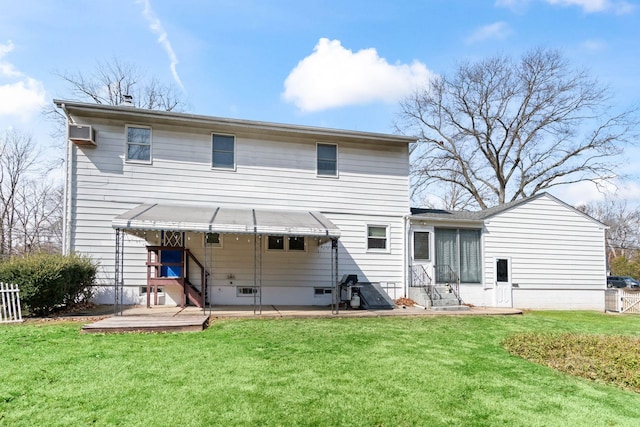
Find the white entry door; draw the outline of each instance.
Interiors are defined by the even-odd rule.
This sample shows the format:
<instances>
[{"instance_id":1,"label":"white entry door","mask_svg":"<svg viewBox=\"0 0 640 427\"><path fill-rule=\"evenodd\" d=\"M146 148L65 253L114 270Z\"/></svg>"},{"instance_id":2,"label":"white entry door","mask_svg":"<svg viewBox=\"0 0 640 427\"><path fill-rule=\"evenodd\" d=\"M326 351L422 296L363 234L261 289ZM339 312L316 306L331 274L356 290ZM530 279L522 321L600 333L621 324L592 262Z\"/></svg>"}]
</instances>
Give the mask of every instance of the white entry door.
<instances>
[{"instance_id":1,"label":"white entry door","mask_svg":"<svg viewBox=\"0 0 640 427\"><path fill-rule=\"evenodd\" d=\"M498 257L494 259L495 277L495 285L496 307L512 307L512 293L511 270L511 262L510 258L504 257L502 258Z\"/></svg>"}]
</instances>

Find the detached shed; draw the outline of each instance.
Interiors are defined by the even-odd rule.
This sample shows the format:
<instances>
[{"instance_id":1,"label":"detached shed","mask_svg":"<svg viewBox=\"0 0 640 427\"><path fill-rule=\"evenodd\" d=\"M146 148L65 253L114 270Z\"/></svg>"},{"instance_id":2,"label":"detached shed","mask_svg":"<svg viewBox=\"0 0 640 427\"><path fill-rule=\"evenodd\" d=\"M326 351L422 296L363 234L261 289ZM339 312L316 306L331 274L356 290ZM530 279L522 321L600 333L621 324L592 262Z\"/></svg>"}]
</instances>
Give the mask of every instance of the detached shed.
<instances>
[{"instance_id":1,"label":"detached shed","mask_svg":"<svg viewBox=\"0 0 640 427\"><path fill-rule=\"evenodd\" d=\"M416 271L417 265L427 272L429 280L436 286L443 263L449 266L459 282L459 294L464 303L481 306L504 307L516 307L526 309L587 309L604 310L606 278L605 225L547 193L543 193L532 197L478 212L458 212L427 210L416 210L411 218L411 239L414 246L410 260L410 271ZM432 233L430 255L428 260L416 259L416 243L420 238L424 247L425 233Z\"/></svg>"}]
</instances>

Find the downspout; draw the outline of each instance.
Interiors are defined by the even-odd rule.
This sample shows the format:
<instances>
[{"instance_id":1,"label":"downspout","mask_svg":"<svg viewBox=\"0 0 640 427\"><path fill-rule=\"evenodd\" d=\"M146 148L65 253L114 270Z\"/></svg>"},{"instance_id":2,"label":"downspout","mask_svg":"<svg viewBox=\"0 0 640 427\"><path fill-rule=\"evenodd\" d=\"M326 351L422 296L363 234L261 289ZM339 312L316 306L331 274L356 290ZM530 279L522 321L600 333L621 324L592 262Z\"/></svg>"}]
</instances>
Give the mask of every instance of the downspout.
<instances>
[{"instance_id":1,"label":"downspout","mask_svg":"<svg viewBox=\"0 0 640 427\"><path fill-rule=\"evenodd\" d=\"M409 273L410 251L410 239L408 234L410 229L409 224L409 219L412 214L407 214L403 216L403 223L404 233L403 237L404 241L404 249L403 272L403 284L404 298L408 298L408 288L409 284L408 281Z\"/></svg>"},{"instance_id":2,"label":"downspout","mask_svg":"<svg viewBox=\"0 0 640 427\"><path fill-rule=\"evenodd\" d=\"M73 176L72 172L73 168L73 147L69 142L68 127L69 123L74 123L68 112L64 103L58 105L63 111L67 120L66 124L65 139L66 152L65 161L65 182L63 190L64 191L63 216L63 235L62 250L64 255L68 255L72 252L71 243L72 211L71 205L72 203L72 184Z\"/></svg>"}]
</instances>

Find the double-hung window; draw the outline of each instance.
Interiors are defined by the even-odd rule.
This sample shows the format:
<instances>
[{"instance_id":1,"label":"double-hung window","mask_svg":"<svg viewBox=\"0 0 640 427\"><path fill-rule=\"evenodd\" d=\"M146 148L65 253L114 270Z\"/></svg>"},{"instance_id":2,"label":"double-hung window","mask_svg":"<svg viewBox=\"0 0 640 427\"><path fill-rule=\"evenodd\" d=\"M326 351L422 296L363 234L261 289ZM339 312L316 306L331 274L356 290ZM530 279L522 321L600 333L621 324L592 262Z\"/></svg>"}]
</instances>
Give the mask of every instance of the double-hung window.
<instances>
[{"instance_id":1,"label":"double-hung window","mask_svg":"<svg viewBox=\"0 0 640 427\"><path fill-rule=\"evenodd\" d=\"M212 134L212 167L214 168L235 170L236 165L235 160L235 137L232 135L228 135Z\"/></svg>"},{"instance_id":2,"label":"double-hung window","mask_svg":"<svg viewBox=\"0 0 640 427\"><path fill-rule=\"evenodd\" d=\"M323 176L336 177L338 176L337 153L338 150L337 145L333 144L317 143L317 176Z\"/></svg>"},{"instance_id":3,"label":"double-hung window","mask_svg":"<svg viewBox=\"0 0 640 427\"><path fill-rule=\"evenodd\" d=\"M132 162L151 163L151 142L152 140L150 127L128 125L126 128L126 160Z\"/></svg>"},{"instance_id":4,"label":"double-hung window","mask_svg":"<svg viewBox=\"0 0 640 427\"><path fill-rule=\"evenodd\" d=\"M383 225L367 225L367 250L372 251L385 252L389 252L389 226Z\"/></svg>"}]
</instances>

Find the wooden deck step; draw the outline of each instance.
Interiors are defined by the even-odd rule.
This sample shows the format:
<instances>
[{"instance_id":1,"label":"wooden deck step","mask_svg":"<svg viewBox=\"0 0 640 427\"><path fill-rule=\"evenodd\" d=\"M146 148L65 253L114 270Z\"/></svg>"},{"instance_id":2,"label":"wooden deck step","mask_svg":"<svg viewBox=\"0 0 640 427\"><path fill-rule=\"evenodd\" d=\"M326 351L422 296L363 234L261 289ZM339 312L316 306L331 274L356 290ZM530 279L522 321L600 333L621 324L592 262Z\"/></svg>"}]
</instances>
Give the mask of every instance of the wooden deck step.
<instances>
[{"instance_id":1,"label":"wooden deck step","mask_svg":"<svg viewBox=\"0 0 640 427\"><path fill-rule=\"evenodd\" d=\"M203 331L208 326L209 320L209 316L183 316L171 317L149 316L114 316L89 324L83 325L81 333L111 333L134 332L196 332Z\"/></svg>"}]
</instances>

